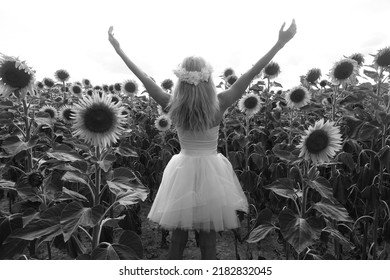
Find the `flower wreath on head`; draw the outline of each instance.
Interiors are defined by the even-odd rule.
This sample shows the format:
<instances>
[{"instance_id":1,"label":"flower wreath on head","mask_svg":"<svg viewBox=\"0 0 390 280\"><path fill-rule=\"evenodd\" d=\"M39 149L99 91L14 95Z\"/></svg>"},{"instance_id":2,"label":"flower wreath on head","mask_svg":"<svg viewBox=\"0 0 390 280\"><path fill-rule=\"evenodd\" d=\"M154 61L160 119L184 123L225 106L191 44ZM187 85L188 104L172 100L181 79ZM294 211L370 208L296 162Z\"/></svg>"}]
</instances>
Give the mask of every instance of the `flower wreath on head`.
<instances>
[{"instance_id":1,"label":"flower wreath on head","mask_svg":"<svg viewBox=\"0 0 390 280\"><path fill-rule=\"evenodd\" d=\"M201 71L188 71L183 68L180 65L179 68L174 70L173 69L174 74L178 77L179 81L185 82L196 86L201 82L208 82L212 72L212 70L211 66L207 66L202 68Z\"/></svg>"}]
</instances>

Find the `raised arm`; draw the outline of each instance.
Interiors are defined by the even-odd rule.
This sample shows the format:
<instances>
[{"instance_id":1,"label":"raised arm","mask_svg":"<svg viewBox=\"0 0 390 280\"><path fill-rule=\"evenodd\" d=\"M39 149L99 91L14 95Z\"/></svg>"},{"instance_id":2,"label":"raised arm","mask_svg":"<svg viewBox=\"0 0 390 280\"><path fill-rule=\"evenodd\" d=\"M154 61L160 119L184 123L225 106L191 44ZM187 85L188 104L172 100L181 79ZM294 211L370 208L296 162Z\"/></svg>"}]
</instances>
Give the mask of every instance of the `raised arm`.
<instances>
[{"instance_id":1,"label":"raised arm","mask_svg":"<svg viewBox=\"0 0 390 280\"><path fill-rule=\"evenodd\" d=\"M275 44L256 64L245 73L237 79L237 81L227 90L219 94L220 106L222 111L224 111L243 95L250 83L260 72L284 46L285 44L293 38L296 33L296 27L295 20L293 20L289 28L285 32L284 30L285 22L280 29L278 41Z\"/></svg>"},{"instance_id":2,"label":"raised arm","mask_svg":"<svg viewBox=\"0 0 390 280\"><path fill-rule=\"evenodd\" d=\"M150 96L160 105L164 108L169 104L170 95L167 93L159 86L145 73L135 64L132 62L120 47L118 40L114 36L113 31L113 27L111 26L108 31L108 38L118 55L119 55L128 67L141 82L142 82Z\"/></svg>"}]
</instances>

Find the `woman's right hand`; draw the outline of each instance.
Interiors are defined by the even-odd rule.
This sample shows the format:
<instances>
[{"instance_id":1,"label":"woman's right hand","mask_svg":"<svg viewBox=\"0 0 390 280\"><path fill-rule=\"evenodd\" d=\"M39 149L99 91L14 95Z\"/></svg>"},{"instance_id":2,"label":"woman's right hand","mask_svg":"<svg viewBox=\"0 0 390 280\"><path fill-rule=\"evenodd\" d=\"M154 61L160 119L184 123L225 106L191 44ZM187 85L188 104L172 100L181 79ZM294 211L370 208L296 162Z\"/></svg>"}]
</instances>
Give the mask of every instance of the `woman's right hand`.
<instances>
[{"instance_id":1,"label":"woman's right hand","mask_svg":"<svg viewBox=\"0 0 390 280\"><path fill-rule=\"evenodd\" d=\"M110 27L108 31L108 38L110 42L114 48L115 50L119 50L120 49L120 45L118 41L114 36L113 31L113 26L110 26Z\"/></svg>"},{"instance_id":2,"label":"woman's right hand","mask_svg":"<svg viewBox=\"0 0 390 280\"><path fill-rule=\"evenodd\" d=\"M284 45L285 44L289 41L295 36L297 29L295 21L295 19L293 19L291 24L287 30L285 31L283 30L285 26L285 22L280 29L279 34L279 39L278 41Z\"/></svg>"}]
</instances>

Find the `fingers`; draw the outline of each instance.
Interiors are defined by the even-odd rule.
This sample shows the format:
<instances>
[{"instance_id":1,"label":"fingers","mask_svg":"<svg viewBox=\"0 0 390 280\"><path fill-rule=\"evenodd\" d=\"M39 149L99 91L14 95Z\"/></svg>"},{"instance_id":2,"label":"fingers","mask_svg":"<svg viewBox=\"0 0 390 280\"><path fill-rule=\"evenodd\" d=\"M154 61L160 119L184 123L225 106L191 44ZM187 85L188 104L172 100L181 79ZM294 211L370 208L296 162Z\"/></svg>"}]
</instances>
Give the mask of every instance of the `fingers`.
<instances>
[{"instance_id":1,"label":"fingers","mask_svg":"<svg viewBox=\"0 0 390 280\"><path fill-rule=\"evenodd\" d=\"M280 32L283 31L283 30L285 26L285 22L284 22L281 27L280 30Z\"/></svg>"}]
</instances>

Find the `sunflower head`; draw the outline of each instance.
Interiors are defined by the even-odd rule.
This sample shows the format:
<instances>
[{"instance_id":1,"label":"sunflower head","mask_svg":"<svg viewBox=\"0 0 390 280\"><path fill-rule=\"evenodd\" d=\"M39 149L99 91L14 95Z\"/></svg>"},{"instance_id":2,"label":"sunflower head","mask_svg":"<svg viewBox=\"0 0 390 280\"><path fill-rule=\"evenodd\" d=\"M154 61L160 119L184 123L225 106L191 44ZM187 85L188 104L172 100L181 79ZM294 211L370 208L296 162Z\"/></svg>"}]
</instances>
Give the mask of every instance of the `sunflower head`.
<instances>
[{"instance_id":1,"label":"sunflower head","mask_svg":"<svg viewBox=\"0 0 390 280\"><path fill-rule=\"evenodd\" d=\"M121 86L121 90L125 96L133 97L138 91L138 83L134 80L127 80L123 82Z\"/></svg>"},{"instance_id":2,"label":"sunflower head","mask_svg":"<svg viewBox=\"0 0 390 280\"><path fill-rule=\"evenodd\" d=\"M273 79L277 77L280 73L280 67L278 63L274 62L270 62L270 63L266 65L263 71L265 77L271 79Z\"/></svg>"},{"instance_id":3,"label":"sunflower head","mask_svg":"<svg viewBox=\"0 0 390 280\"><path fill-rule=\"evenodd\" d=\"M232 85L237 81L238 77L234 74L230 75L230 76L226 78L226 83L227 81L228 85Z\"/></svg>"},{"instance_id":4,"label":"sunflower head","mask_svg":"<svg viewBox=\"0 0 390 280\"><path fill-rule=\"evenodd\" d=\"M377 55L375 56L374 61L375 65L381 67L389 67L390 65L390 47L386 47L378 51Z\"/></svg>"},{"instance_id":5,"label":"sunflower head","mask_svg":"<svg viewBox=\"0 0 390 280\"><path fill-rule=\"evenodd\" d=\"M108 89L109 87L109 92L114 93L115 93L114 85L109 85Z\"/></svg>"},{"instance_id":6,"label":"sunflower head","mask_svg":"<svg viewBox=\"0 0 390 280\"><path fill-rule=\"evenodd\" d=\"M260 111L261 107L261 103L260 99L258 95L253 93L249 93L245 95L238 101L238 106L240 111L244 113L249 117L253 116L254 115Z\"/></svg>"},{"instance_id":7,"label":"sunflower head","mask_svg":"<svg viewBox=\"0 0 390 280\"><path fill-rule=\"evenodd\" d=\"M17 58L5 55L0 52L0 95L8 96L16 90L19 90L21 94L25 96L29 91L32 95L34 93L35 79L35 72L23 61L21 61Z\"/></svg>"},{"instance_id":8,"label":"sunflower head","mask_svg":"<svg viewBox=\"0 0 390 280\"><path fill-rule=\"evenodd\" d=\"M43 83L47 88L51 88L54 87L55 83L53 79L46 77L43 79Z\"/></svg>"},{"instance_id":9,"label":"sunflower head","mask_svg":"<svg viewBox=\"0 0 390 280\"><path fill-rule=\"evenodd\" d=\"M324 119L321 119L314 124L314 126L310 126L305 132L305 134L302 138L301 143L296 147L300 148L300 157L303 157L307 160L311 160L315 164L319 164L329 162L331 158L335 157L336 152L340 150L342 141L339 127L334 125L334 123L329 121L324 123Z\"/></svg>"},{"instance_id":10,"label":"sunflower head","mask_svg":"<svg viewBox=\"0 0 390 280\"><path fill-rule=\"evenodd\" d=\"M170 91L172 88L174 84L172 80L170 79L165 79L161 84L162 88L167 91Z\"/></svg>"},{"instance_id":11,"label":"sunflower head","mask_svg":"<svg viewBox=\"0 0 390 280\"><path fill-rule=\"evenodd\" d=\"M90 80L85 78L83 80L82 78L82 83L85 88L88 88L92 86Z\"/></svg>"},{"instance_id":12,"label":"sunflower head","mask_svg":"<svg viewBox=\"0 0 390 280\"><path fill-rule=\"evenodd\" d=\"M122 89L122 85L119 83L115 83L114 86L114 90L119 93L119 91L120 93Z\"/></svg>"},{"instance_id":13,"label":"sunflower head","mask_svg":"<svg viewBox=\"0 0 390 280\"><path fill-rule=\"evenodd\" d=\"M111 98L111 102L113 102L115 104L119 103L120 101L121 103L121 97L117 96L119 95L110 94L109 95Z\"/></svg>"},{"instance_id":14,"label":"sunflower head","mask_svg":"<svg viewBox=\"0 0 390 280\"><path fill-rule=\"evenodd\" d=\"M287 106L291 108L300 108L310 103L310 99L311 97L310 93L307 88L306 88L302 86L296 86L286 93L285 99L286 99Z\"/></svg>"},{"instance_id":15,"label":"sunflower head","mask_svg":"<svg viewBox=\"0 0 390 280\"><path fill-rule=\"evenodd\" d=\"M320 78L322 74L321 75L321 70L317 68L311 68L307 73L305 77L305 80L310 84L315 84L319 78Z\"/></svg>"},{"instance_id":16,"label":"sunflower head","mask_svg":"<svg viewBox=\"0 0 390 280\"><path fill-rule=\"evenodd\" d=\"M67 71L63 69L61 69L57 70L54 74L55 78L59 81L61 82L65 82L69 80L70 76L68 72L69 71Z\"/></svg>"},{"instance_id":17,"label":"sunflower head","mask_svg":"<svg viewBox=\"0 0 390 280\"><path fill-rule=\"evenodd\" d=\"M325 87L328 85L328 81L326 80L321 80L320 85L320 86L324 88Z\"/></svg>"},{"instance_id":18,"label":"sunflower head","mask_svg":"<svg viewBox=\"0 0 390 280\"><path fill-rule=\"evenodd\" d=\"M121 114L122 110L120 103L115 104L111 101L111 97L103 92L101 95L94 92L92 96L84 96L79 102L73 106L74 114L72 117L74 120L73 126L74 130L74 135L78 136L91 145L102 148L109 146L116 142L119 138L123 129L122 126L126 118Z\"/></svg>"},{"instance_id":19,"label":"sunflower head","mask_svg":"<svg viewBox=\"0 0 390 280\"><path fill-rule=\"evenodd\" d=\"M55 120L57 117L57 112L56 108L52 107L54 106L48 105L44 105L46 106L41 107L40 112L44 112L48 114L50 118L50 119Z\"/></svg>"},{"instance_id":20,"label":"sunflower head","mask_svg":"<svg viewBox=\"0 0 390 280\"><path fill-rule=\"evenodd\" d=\"M355 60L357 62L358 66L362 66L365 61L364 56L360 53L354 53L356 54L352 54L349 58Z\"/></svg>"},{"instance_id":21,"label":"sunflower head","mask_svg":"<svg viewBox=\"0 0 390 280\"><path fill-rule=\"evenodd\" d=\"M223 78L226 80L229 76L234 75L235 75L235 71L231 68L226 68L223 73Z\"/></svg>"},{"instance_id":22,"label":"sunflower head","mask_svg":"<svg viewBox=\"0 0 390 280\"><path fill-rule=\"evenodd\" d=\"M340 85L350 84L352 85L357 83L357 79L356 77L358 73L358 65L356 61L350 58L345 58L335 63L333 68L331 69L330 74L332 81L335 85Z\"/></svg>"},{"instance_id":23,"label":"sunflower head","mask_svg":"<svg viewBox=\"0 0 390 280\"><path fill-rule=\"evenodd\" d=\"M155 126L160 132L166 131L170 129L172 123L170 118L166 115L160 115L155 121Z\"/></svg>"},{"instance_id":24,"label":"sunflower head","mask_svg":"<svg viewBox=\"0 0 390 280\"><path fill-rule=\"evenodd\" d=\"M68 105L63 105L59 110L59 118L65 122L65 123L69 124L73 123L73 119L72 116L74 113L72 106Z\"/></svg>"},{"instance_id":25,"label":"sunflower head","mask_svg":"<svg viewBox=\"0 0 390 280\"><path fill-rule=\"evenodd\" d=\"M109 92L109 86L107 84L103 84L102 87L104 92L107 93Z\"/></svg>"},{"instance_id":26,"label":"sunflower head","mask_svg":"<svg viewBox=\"0 0 390 280\"><path fill-rule=\"evenodd\" d=\"M37 86L35 87L39 90L43 90L44 89L44 85L41 81L37 81L35 86Z\"/></svg>"},{"instance_id":27,"label":"sunflower head","mask_svg":"<svg viewBox=\"0 0 390 280\"><path fill-rule=\"evenodd\" d=\"M95 91L91 88L90 88L88 89L87 89L85 93L87 94L85 95L91 96L91 98L94 92Z\"/></svg>"},{"instance_id":28,"label":"sunflower head","mask_svg":"<svg viewBox=\"0 0 390 280\"><path fill-rule=\"evenodd\" d=\"M103 91L103 88L101 86L97 85L92 88L96 91Z\"/></svg>"},{"instance_id":29,"label":"sunflower head","mask_svg":"<svg viewBox=\"0 0 390 280\"><path fill-rule=\"evenodd\" d=\"M82 88L79 84L75 83L73 84L69 87L69 91L74 95L79 96L77 97L81 97L82 93Z\"/></svg>"}]
</instances>

